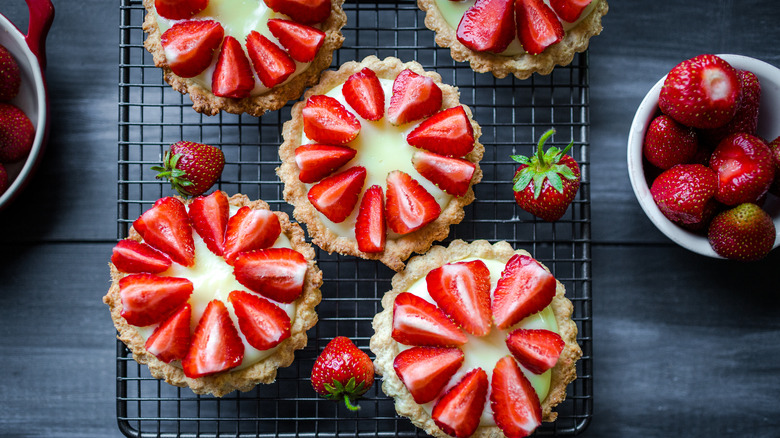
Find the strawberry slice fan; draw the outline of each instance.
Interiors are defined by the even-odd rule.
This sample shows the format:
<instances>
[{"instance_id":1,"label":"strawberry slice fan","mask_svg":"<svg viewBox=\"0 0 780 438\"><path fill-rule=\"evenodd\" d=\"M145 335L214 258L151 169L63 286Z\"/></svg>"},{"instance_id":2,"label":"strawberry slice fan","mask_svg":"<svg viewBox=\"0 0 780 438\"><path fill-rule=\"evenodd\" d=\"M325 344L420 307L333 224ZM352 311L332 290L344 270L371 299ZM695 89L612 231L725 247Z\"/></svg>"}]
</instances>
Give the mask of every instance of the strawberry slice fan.
<instances>
[{"instance_id":1,"label":"strawberry slice fan","mask_svg":"<svg viewBox=\"0 0 780 438\"><path fill-rule=\"evenodd\" d=\"M144 46L154 56L155 64L164 70L164 79L180 92L191 95L194 110L213 116L222 110L239 114L245 112L259 117L266 111L279 109L289 100L298 98L305 87L314 84L322 71L330 64L333 51L342 45L343 37L339 31L347 19L342 10L343 0L261 0L251 1L229 0L144 0L147 11L143 29L149 34Z\"/></svg>"},{"instance_id":2,"label":"strawberry slice fan","mask_svg":"<svg viewBox=\"0 0 780 438\"><path fill-rule=\"evenodd\" d=\"M396 410L430 435L441 437L500 436L527 437L545 421L554 421L558 415L551 410L565 397L565 387L576 378L575 363L582 354L576 342L577 327L571 319L571 302L565 298L563 288L548 270L524 251L514 251L505 241L492 245L485 241L477 241L470 244L457 240L447 248L436 246L424 255L413 258L405 270L393 278L393 289L381 300L385 309L372 320L375 331L370 343L377 371L383 375L383 391L396 400Z\"/></svg>"},{"instance_id":3,"label":"strawberry slice fan","mask_svg":"<svg viewBox=\"0 0 780 438\"><path fill-rule=\"evenodd\" d=\"M362 61L345 63L337 72L328 72L319 86L307 92L304 100L293 107L292 120L286 123L283 131L285 140L279 151L283 163L277 171L285 185L284 198L295 206L294 216L307 225L313 242L325 250L381 261L397 271L412 252L424 252L433 241L446 237L451 224L460 222L464 216L463 207L474 200L473 185L480 181L482 174L478 164L485 149L477 140L481 129L472 119L470 110L459 102L456 88L442 84L439 75L426 72L415 62L406 63L391 57L382 60L370 55Z\"/></svg>"},{"instance_id":4,"label":"strawberry slice fan","mask_svg":"<svg viewBox=\"0 0 780 438\"><path fill-rule=\"evenodd\" d=\"M174 385L190 387L195 393L222 396L235 390L247 391L259 383L269 383L274 380L277 367L291 364L294 351L306 345L306 330L317 321L312 307L320 301L319 288L321 273L313 262L314 252L303 240L303 231L282 213L273 213L263 201L249 202L245 196L238 195L229 199L221 190L183 203L179 198L163 197L135 220L129 238L120 241L114 249L111 260L112 287L104 298L121 339L141 362L147 363L152 374Z\"/></svg>"}]
</instances>

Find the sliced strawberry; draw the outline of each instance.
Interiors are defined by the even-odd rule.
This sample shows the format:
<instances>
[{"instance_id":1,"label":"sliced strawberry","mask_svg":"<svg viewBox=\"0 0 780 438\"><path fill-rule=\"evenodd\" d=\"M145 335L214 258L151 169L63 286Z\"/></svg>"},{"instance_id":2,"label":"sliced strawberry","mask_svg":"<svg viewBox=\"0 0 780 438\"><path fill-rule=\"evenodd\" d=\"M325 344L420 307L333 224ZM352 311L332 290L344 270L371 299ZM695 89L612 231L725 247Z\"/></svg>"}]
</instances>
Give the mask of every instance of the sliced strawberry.
<instances>
[{"instance_id":1,"label":"sliced strawberry","mask_svg":"<svg viewBox=\"0 0 780 438\"><path fill-rule=\"evenodd\" d=\"M556 333L548 330L538 329L521 329L515 330L509 334L506 343L510 351L517 360L526 368L534 374L541 374L555 366L562 351L565 346L563 339Z\"/></svg>"},{"instance_id":2,"label":"sliced strawberry","mask_svg":"<svg viewBox=\"0 0 780 438\"><path fill-rule=\"evenodd\" d=\"M531 54L538 54L544 51L548 47L559 42L563 39L565 33L562 25L558 18L550 7L541 0L516 0L516 23L517 35L524 49Z\"/></svg>"},{"instance_id":3,"label":"sliced strawberry","mask_svg":"<svg viewBox=\"0 0 780 438\"><path fill-rule=\"evenodd\" d=\"M226 36L212 77L212 91L216 96L234 98L243 98L248 97L255 86L254 75L249 61L246 57L240 42L231 36Z\"/></svg>"},{"instance_id":4,"label":"sliced strawberry","mask_svg":"<svg viewBox=\"0 0 780 438\"><path fill-rule=\"evenodd\" d=\"M415 401L419 404L426 403L434 400L444 388L463 363L465 354L458 348L422 347L415 347L403 351L394 358L393 367L396 374L412 395Z\"/></svg>"},{"instance_id":5,"label":"sliced strawberry","mask_svg":"<svg viewBox=\"0 0 780 438\"><path fill-rule=\"evenodd\" d=\"M592 0L550 0L550 5L561 20L571 23L576 22L580 17L585 8L591 4Z\"/></svg>"},{"instance_id":6,"label":"sliced strawberry","mask_svg":"<svg viewBox=\"0 0 780 438\"><path fill-rule=\"evenodd\" d=\"M407 234L426 226L437 218L441 212L441 208L432 195L414 179L406 173L396 170L389 173L387 177L386 194L386 215L389 228L398 234Z\"/></svg>"},{"instance_id":7,"label":"sliced strawberry","mask_svg":"<svg viewBox=\"0 0 780 438\"><path fill-rule=\"evenodd\" d=\"M525 437L529 435L541 424L542 416L540 401L533 387L511 356L506 356L497 362L492 375L490 401L495 421L506 437Z\"/></svg>"},{"instance_id":8,"label":"sliced strawberry","mask_svg":"<svg viewBox=\"0 0 780 438\"><path fill-rule=\"evenodd\" d=\"M153 207L145 212L133 222L133 227L141 236L147 244L165 253L175 262L185 266L192 266L194 262L194 244L190 220L185 207L178 199L171 197L166 197L158 200Z\"/></svg>"},{"instance_id":9,"label":"sliced strawberry","mask_svg":"<svg viewBox=\"0 0 780 438\"><path fill-rule=\"evenodd\" d=\"M322 179L347 163L357 154L357 150L344 146L340 146L317 144L308 144L297 147L295 151L295 160L296 164L300 170L299 178L302 183L313 183Z\"/></svg>"},{"instance_id":10,"label":"sliced strawberry","mask_svg":"<svg viewBox=\"0 0 780 438\"><path fill-rule=\"evenodd\" d=\"M378 185L372 185L364 194L360 205L355 227L355 234L359 250L368 253L374 253L383 251L385 246L387 229L385 214L383 189Z\"/></svg>"},{"instance_id":11,"label":"sliced strawberry","mask_svg":"<svg viewBox=\"0 0 780 438\"><path fill-rule=\"evenodd\" d=\"M188 213L195 230L205 242L209 250L218 256L222 256L224 252L224 242L229 216L229 202L227 197L222 191L216 191L207 196L194 198L190 204Z\"/></svg>"},{"instance_id":12,"label":"sliced strawberry","mask_svg":"<svg viewBox=\"0 0 780 438\"><path fill-rule=\"evenodd\" d=\"M460 197L466 194L470 186L470 183L476 168L475 164L465 159L443 156L435 153L424 151L416 151L413 155L412 160L413 166L421 175L435 184L440 188L451 195Z\"/></svg>"},{"instance_id":13,"label":"sliced strawberry","mask_svg":"<svg viewBox=\"0 0 780 438\"><path fill-rule=\"evenodd\" d=\"M279 19L270 19L267 23L268 27L271 32L294 60L305 63L310 62L314 59L325 40L325 32L310 26L292 21Z\"/></svg>"},{"instance_id":14,"label":"sliced strawberry","mask_svg":"<svg viewBox=\"0 0 780 438\"><path fill-rule=\"evenodd\" d=\"M367 120L376 121L382 118L384 114L385 104L385 96L380 82L374 71L368 68L364 69L351 75L344 84L342 89L342 93L347 103L362 117Z\"/></svg>"},{"instance_id":15,"label":"sliced strawberry","mask_svg":"<svg viewBox=\"0 0 780 438\"><path fill-rule=\"evenodd\" d=\"M356 138L360 131L361 126L356 117L334 98L323 95L314 95L308 99L302 111L304 128L304 132L308 138L316 142L328 144L345 144Z\"/></svg>"},{"instance_id":16,"label":"sliced strawberry","mask_svg":"<svg viewBox=\"0 0 780 438\"><path fill-rule=\"evenodd\" d=\"M207 306L192 336L192 342L188 352L182 361L182 366L185 376L192 378L196 378L224 371L237 366L243 361L244 351L244 345L225 305L220 300L212 300Z\"/></svg>"},{"instance_id":17,"label":"sliced strawberry","mask_svg":"<svg viewBox=\"0 0 780 438\"><path fill-rule=\"evenodd\" d=\"M291 333L291 321L287 313L276 305L261 297L251 293L236 290L230 293L228 299L233 306L238 321L239 327L250 345L259 350L267 350L274 347L289 337Z\"/></svg>"},{"instance_id":18,"label":"sliced strawberry","mask_svg":"<svg viewBox=\"0 0 780 438\"><path fill-rule=\"evenodd\" d=\"M476 336L484 336L491 330L490 299L490 272L484 262L479 259L467 262L448 263L429 272L426 277L427 288L431 296L450 319L466 331Z\"/></svg>"},{"instance_id":19,"label":"sliced strawberry","mask_svg":"<svg viewBox=\"0 0 780 438\"><path fill-rule=\"evenodd\" d=\"M447 347L464 345L468 340L466 336L446 315L443 311L433 304L411 293L403 292L398 295L394 301L392 338L401 344L423 346L436 346Z\"/></svg>"},{"instance_id":20,"label":"sliced strawberry","mask_svg":"<svg viewBox=\"0 0 780 438\"><path fill-rule=\"evenodd\" d=\"M449 435L459 438L464 438L473 434L479 425L481 416L486 402L489 382L485 371L480 368L475 368L468 373L439 400L434 407L431 415L436 425Z\"/></svg>"},{"instance_id":21,"label":"sliced strawberry","mask_svg":"<svg viewBox=\"0 0 780 438\"><path fill-rule=\"evenodd\" d=\"M170 19L175 20L187 19L200 12L208 6L209 0L155 0L155 9L160 16Z\"/></svg>"},{"instance_id":22,"label":"sliced strawberry","mask_svg":"<svg viewBox=\"0 0 780 438\"><path fill-rule=\"evenodd\" d=\"M238 253L268 248L274 244L281 234L281 226L278 218L271 210L261 209L253 209L247 206L243 206L228 220L225 241L225 258L230 264Z\"/></svg>"},{"instance_id":23,"label":"sliced strawberry","mask_svg":"<svg viewBox=\"0 0 780 438\"><path fill-rule=\"evenodd\" d=\"M425 120L407 135L407 141L410 145L447 156L464 156L473 150L475 140L473 133L473 128L464 108L460 105L437 113Z\"/></svg>"},{"instance_id":24,"label":"sliced strawberry","mask_svg":"<svg viewBox=\"0 0 780 438\"><path fill-rule=\"evenodd\" d=\"M477 0L463 15L457 28L456 35L458 40L469 49L479 52L487 52L499 53L504 51L512 41L515 35L514 0Z\"/></svg>"},{"instance_id":25,"label":"sliced strawberry","mask_svg":"<svg viewBox=\"0 0 780 438\"><path fill-rule=\"evenodd\" d=\"M400 125L430 116L440 110L442 103L442 91L430 77L420 75L407 69L399 73L393 84L391 99L387 114L388 120L395 125Z\"/></svg>"},{"instance_id":26,"label":"sliced strawberry","mask_svg":"<svg viewBox=\"0 0 780 438\"><path fill-rule=\"evenodd\" d=\"M551 303L556 293L556 281L554 277L530 256L515 254L508 261L498 281L491 305L494 322L499 329L506 329L519 322L526 317L542 310Z\"/></svg>"},{"instance_id":27,"label":"sliced strawberry","mask_svg":"<svg viewBox=\"0 0 780 438\"><path fill-rule=\"evenodd\" d=\"M116 267L120 271L128 273L159 273L165 271L170 267L171 261L168 257L149 246L131 239L124 239L117 243L113 250L111 261Z\"/></svg>"},{"instance_id":28,"label":"sliced strawberry","mask_svg":"<svg viewBox=\"0 0 780 438\"><path fill-rule=\"evenodd\" d=\"M358 202L366 177L366 169L361 166L356 166L324 179L317 184L311 187L308 193L308 198L314 207L334 223L341 223L351 214Z\"/></svg>"},{"instance_id":29,"label":"sliced strawberry","mask_svg":"<svg viewBox=\"0 0 780 438\"><path fill-rule=\"evenodd\" d=\"M294 61L286 52L260 33L256 31L251 31L247 37L246 45L247 51L260 81L267 87L271 88L284 82L296 71L296 65Z\"/></svg>"},{"instance_id":30,"label":"sliced strawberry","mask_svg":"<svg viewBox=\"0 0 780 438\"><path fill-rule=\"evenodd\" d=\"M303 285L307 270L307 262L302 254L289 248L269 248L239 254L235 260L234 273L237 281L248 288L266 297L278 302L290 303L299 297L303 289Z\"/></svg>"},{"instance_id":31,"label":"sliced strawberry","mask_svg":"<svg viewBox=\"0 0 780 438\"><path fill-rule=\"evenodd\" d=\"M190 345L190 332L191 306L185 303L179 310L159 325L145 343L146 350L154 355L163 362L168 363L174 360L182 360L186 355Z\"/></svg>"},{"instance_id":32,"label":"sliced strawberry","mask_svg":"<svg viewBox=\"0 0 780 438\"><path fill-rule=\"evenodd\" d=\"M295 21L306 24L312 24L324 22L330 16L331 6L331 0L264 0L267 6L275 11L289 16Z\"/></svg>"},{"instance_id":33,"label":"sliced strawberry","mask_svg":"<svg viewBox=\"0 0 780 438\"><path fill-rule=\"evenodd\" d=\"M219 47L223 39L224 30L218 22L211 20L189 20L176 23L161 35L161 41L169 67L174 74L186 78L197 76L211 64L214 53Z\"/></svg>"},{"instance_id":34,"label":"sliced strawberry","mask_svg":"<svg viewBox=\"0 0 780 438\"><path fill-rule=\"evenodd\" d=\"M121 316L126 319L129 324L143 327L163 321L187 301L193 290L193 283L185 278L165 277L149 274L133 274L120 279L119 283L122 306Z\"/></svg>"}]
</instances>

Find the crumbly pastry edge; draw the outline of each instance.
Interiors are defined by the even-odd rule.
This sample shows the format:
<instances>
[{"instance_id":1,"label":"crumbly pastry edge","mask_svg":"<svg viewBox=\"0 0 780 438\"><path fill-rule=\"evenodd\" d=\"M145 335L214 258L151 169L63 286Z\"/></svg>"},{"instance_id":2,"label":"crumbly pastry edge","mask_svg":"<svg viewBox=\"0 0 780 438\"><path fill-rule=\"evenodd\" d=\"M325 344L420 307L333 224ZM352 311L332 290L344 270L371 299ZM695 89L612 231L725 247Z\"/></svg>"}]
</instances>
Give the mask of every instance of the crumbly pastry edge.
<instances>
[{"instance_id":1,"label":"crumbly pastry edge","mask_svg":"<svg viewBox=\"0 0 780 438\"><path fill-rule=\"evenodd\" d=\"M165 363L146 350L144 338L121 315L122 306L119 291L119 280L128 274L119 271L113 264L109 263L112 281L112 285L103 300L110 308L111 316L118 333L118 338L132 351L134 360L142 364L146 364L153 376L175 386L188 387L196 394L211 394L220 397L236 390L247 392L260 383L271 383L275 380L278 368L290 366L294 359L294 351L304 348L307 343L306 331L314 326L318 319L315 308L321 301L322 272L315 263L315 251L305 240L304 232L299 225L291 222L286 213L274 211L279 220L283 232L290 240L292 249L301 253L307 260L307 270L302 294L296 301L295 317L291 329L291 336L278 345L276 351L271 355L239 371L226 371L213 375L196 378L186 377L180 367ZM247 206L253 209L261 209L270 210L269 205L261 200L252 201L244 194L236 194L229 198L230 205L238 207ZM131 227L128 238L138 241L142 240L139 234ZM191 201L181 200L187 204Z\"/></svg>"},{"instance_id":2,"label":"crumbly pastry edge","mask_svg":"<svg viewBox=\"0 0 780 438\"><path fill-rule=\"evenodd\" d=\"M312 242L329 253L335 252L380 261L395 271L399 271L404 268L404 261L413 253L424 253L435 240L441 240L449 236L449 226L461 222L465 214L464 207L474 201L473 185L481 181L482 173L479 164L485 149L479 141L481 129L473 118L469 107L459 102L459 92L456 87L442 83L441 76L434 72L425 71L421 65L414 61L403 63L399 58L389 57L381 60L371 54L360 62L351 61L344 64L337 70L324 72L320 83L306 92L303 99L292 107L291 119L283 125L284 142L278 150L282 164L276 170L277 174L284 183L284 199L295 207L293 214L297 221L305 223ZM350 75L367 67L374 71L379 78L394 78L403 70L408 68L416 73L432 78L442 91L443 97L442 110L460 105L466 111L474 131L475 142L474 149L464 158L476 164L476 169L467 193L461 197L453 197L436 220L421 229L394 239L387 239L385 250L379 253L360 252L356 240L335 234L320 220L318 212L308 200L306 186L298 178L300 171L295 162L295 149L300 146L303 129L302 111L308 98L313 95L325 93L347 80Z\"/></svg>"},{"instance_id":3,"label":"crumbly pastry edge","mask_svg":"<svg viewBox=\"0 0 780 438\"><path fill-rule=\"evenodd\" d=\"M147 12L142 29L148 34L143 46L152 54L155 65L163 70L163 79L175 90L190 96L195 111L212 116L223 110L235 114L247 113L258 117L269 111L280 109L289 101L299 98L306 87L316 84L321 73L331 65L333 52L341 46L344 40L341 29L346 23L347 17L343 9L344 0L332 0L331 14L323 24L322 29L326 34L325 42L307 69L285 83L275 87L263 94L240 99L218 97L209 90L196 83L193 79L180 77L172 72L168 65L161 42L162 34L156 20L154 10L154 0L143 0Z\"/></svg>"},{"instance_id":4,"label":"crumbly pastry edge","mask_svg":"<svg viewBox=\"0 0 780 438\"><path fill-rule=\"evenodd\" d=\"M382 299L383 310L375 316L372 323L375 333L370 340L370 348L376 357L374 363L377 374L383 376L382 389L386 395L395 399L395 407L398 414L408 418L417 426L430 435L441 438L450 437L436 425L431 416L412 398L411 394L398 377L393 368L393 360L400 352L397 342L391 338L393 305L397 295L407 290L417 280L424 277L431 270L447 263L461 260L471 257L477 257L498 260L505 263L515 254L531 255L526 251L513 249L507 242L503 241L492 244L484 240L479 240L469 243L459 240L455 240L447 247L436 245L424 255L414 257L409 261L405 270L396 274L392 280L392 290L386 293ZM546 398L541 402L543 421L552 423L557 417L557 413L551 410L565 399L567 385L576 379L576 361L582 356L582 352L576 340L578 330L576 324L572 320L573 306L570 300L565 297L565 287L557 280L556 295L551 304L559 329L559 333L565 342L565 347L556 365L551 371L550 389ZM503 433L498 426L480 426L472 436L477 438L504 437Z\"/></svg>"},{"instance_id":5,"label":"crumbly pastry edge","mask_svg":"<svg viewBox=\"0 0 780 438\"><path fill-rule=\"evenodd\" d=\"M588 47L590 38L601 33L602 29L601 19L608 11L608 5L606 0L593 0L600 2L591 13L573 28L567 31L563 40L539 54L533 55L526 53L514 56L504 56L487 52L476 52L466 47L457 39L456 32L443 17L436 5L436 0L417 0L418 7L427 13L424 22L427 28L435 32L435 43L441 47L449 48L453 59L460 62L468 61L473 70L480 73L490 72L498 78L503 78L512 73L519 79L526 79L534 73L545 75L550 74L556 65L564 66L570 64L576 52L584 52Z\"/></svg>"}]
</instances>

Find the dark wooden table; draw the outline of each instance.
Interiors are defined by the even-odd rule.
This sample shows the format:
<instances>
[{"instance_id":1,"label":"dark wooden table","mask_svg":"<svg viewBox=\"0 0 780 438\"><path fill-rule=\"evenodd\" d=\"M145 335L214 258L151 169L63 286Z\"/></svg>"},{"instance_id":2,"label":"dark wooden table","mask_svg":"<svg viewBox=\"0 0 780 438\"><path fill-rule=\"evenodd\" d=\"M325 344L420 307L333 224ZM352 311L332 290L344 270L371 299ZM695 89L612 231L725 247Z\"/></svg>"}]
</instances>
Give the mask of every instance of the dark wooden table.
<instances>
[{"instance_id":1,"label":"dark wooden table","mask_svg":"<svg viewBox=\"0 0 780 438\"><path fill-rule=\"evenodd\" d=\"M613 0L602 35L592 40L590 53L593 309L594 417L584 437L780 436L780 317L780 251L760 263L744 264L704 258L676 246L654 228L636 203L626 172L625 145L634 110L652 84L680 60L704 53L741 53L779 66L780 8L773 1L657 1ZM109 284L107 263L117 236L117 161L118 2L89 0L78 2L56 2L56 17L48 41L48 80L52 117L51 140L41 167L22 197L0 215L0 436L42 436L102 437L119 435L115 410L115 332L101 298ZM24 29L28 20L22 0L2 0L0 11Z\"/></svg>"}]
</instances>

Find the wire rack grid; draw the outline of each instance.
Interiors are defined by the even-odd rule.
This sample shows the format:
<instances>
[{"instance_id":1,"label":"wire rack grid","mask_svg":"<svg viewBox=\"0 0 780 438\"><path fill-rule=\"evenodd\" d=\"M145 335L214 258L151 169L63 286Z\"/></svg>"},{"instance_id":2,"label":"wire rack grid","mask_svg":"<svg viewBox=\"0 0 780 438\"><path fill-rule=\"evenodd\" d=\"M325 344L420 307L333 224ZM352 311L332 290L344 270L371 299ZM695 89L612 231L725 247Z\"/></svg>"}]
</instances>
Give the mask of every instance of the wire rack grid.
<instances>
[{"instance_id":1,"label":"wire rack grid","mask_svg":"<svg viewBox=\"0 0 780 438\"><path fill-rule=\"evenodd\" d=\"M481 141L487 150L480 164L484 174L482 182L475 186L476 201L467 207L464 222L452 227L447 243L452 239L506 241L518 248L524 248L547 266L565 286L574 306L574 317L579 329L578 341L585 355L577 364L578 379L568 387L566 401L558 406L559 419L538 429L536 435L572 436L587 428L593 411L589 161L588 156L589 110L587 54L579 54L569 66L556 68L549 76L535 75L525 81L474 73L467 64L453 62L447 49L436 48L433 33L423 26L424 14L413 1L347 2L348 25L342 30L347 41L334 55L333 66L370 55L416 61L442 75L444 82L459 86L461 102L469 106L482 129ZM317 261L324 274L323 301L318 307L319 323L309 333L309 342L289 368L280 369L275 384L262 385L246 393L233 393L221 398L194 395L190 390L173 387L150 376L147 368L136 363L125 346L117 341L117 416L120 430L128 437L246 437L426 436L407 420L396 415L393 402L381 392L381 377L360 402L362 409L354 414L339 404L316 397L308 380L315 357L334 336L345 335L368 353L372 317L381 309L380 299L389 288L393 272L380 263L317 251ZM291 208L282 198L282 185L275 175L282 125L289 117L291 105L258 118L225 114L209 117L193 112L190 101L164 83L149 54L143 48L144 34L141 27L145 13L140 0L120 0L119 138L118 153L118 238L126 237L131 222L161 197L171 195L170 187L156 179L149 167L158 163L164 149L173 142L184 139L218 145L226 155L226 165L218 188L229 193L246 193L251 199L262 198L274 208L291 214ZM577 198L564 217L556 223L541 222L517 207L512 196L511 180L516 168L510 155L533 153L538 137L551 126L557 128L552 144L562 147L574 140L572 154L581 166L582 182Z\"/></svg>"}]
</instances>

